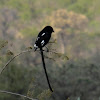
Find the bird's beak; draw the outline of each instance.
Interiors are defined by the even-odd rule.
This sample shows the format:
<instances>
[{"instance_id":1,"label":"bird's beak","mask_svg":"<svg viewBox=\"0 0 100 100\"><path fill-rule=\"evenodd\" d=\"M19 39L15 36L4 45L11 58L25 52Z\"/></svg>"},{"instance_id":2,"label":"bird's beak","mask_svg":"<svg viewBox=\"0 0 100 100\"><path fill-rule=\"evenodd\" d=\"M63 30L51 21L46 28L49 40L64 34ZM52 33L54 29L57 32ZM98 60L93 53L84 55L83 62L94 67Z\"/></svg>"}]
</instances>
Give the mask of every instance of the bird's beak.
<instances>
[{"instance_id":1,"label":"bird's beak","mask_svg":"<svg viewBox=\"0 0 100 100\"><path fill-rule=\"evenodd\" d=\"M54 30L53 31L54 33Z\"/></svg>"}]
</instances>

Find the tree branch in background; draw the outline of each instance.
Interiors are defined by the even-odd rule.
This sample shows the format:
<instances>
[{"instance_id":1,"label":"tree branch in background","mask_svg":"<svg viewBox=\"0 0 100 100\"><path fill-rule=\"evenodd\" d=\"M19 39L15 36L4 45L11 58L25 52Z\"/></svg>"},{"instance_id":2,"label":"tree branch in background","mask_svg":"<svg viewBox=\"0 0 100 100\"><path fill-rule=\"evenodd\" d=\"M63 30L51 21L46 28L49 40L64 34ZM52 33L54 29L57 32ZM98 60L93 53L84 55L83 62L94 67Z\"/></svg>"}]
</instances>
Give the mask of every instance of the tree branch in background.
<instances>
[{"instance_id":1,"label":"tree branch in background","mask_svg":"<svg viewBox=\"0 0 100 100\"><path fill-rule=\"evenodd\" d=\"M0 76L1 75L5 68L17 57L24 53L29 52L31 51L32 47L28 47L28 49L19 53L11 58L3 67L0 72ZM64 54L58 53L54 51L49 50L49 52L51 52L59 56L62 56ZM55 59L48 57L45 55L44 54L45 57L53 60ZM66 56L63 57L68 59L66 60L68 60L70 59ZM12 55L12 52L9 53ZM44 51L45 51L45 50L44 49Z\"/></svg>"},{"instance_id":2,"label":"tree branch in background","mask_svg":"<svg viewBox=\"0 0 100 100\"><path fill-rule=\"evenodd\" d=\"M24 95L20 94L7 91L1 90L0 89L0 93L4 93L13 95L22 97L26 98L30 100L37 100L39 99L34 99Z\"/></svg>"},{"instance_id":3,"label":"tree branch in background","mask_svg":"<svg viewBox=\"0 0 100 100\"><path fill-rule=\"evenodd\" d=\"M24 53L29 52L31 51L29 50L33 48L28 48L28 50L24 51L21 52L14 56L6 63L2 69L1 68L0 75L1 75L5 68L17 57Z\"/></svg>"},{"instance_id":4,"label":"tree branch in background","mask_svg":"<svg viewBox=\"0 0 100 100\"><path fill-rule=\"evenodd\" d=\"M57 56L67 60L69 60L69 57L67 55L57 52L49 50L49 52L56 54Z\"/></svg>"}]
</instances>

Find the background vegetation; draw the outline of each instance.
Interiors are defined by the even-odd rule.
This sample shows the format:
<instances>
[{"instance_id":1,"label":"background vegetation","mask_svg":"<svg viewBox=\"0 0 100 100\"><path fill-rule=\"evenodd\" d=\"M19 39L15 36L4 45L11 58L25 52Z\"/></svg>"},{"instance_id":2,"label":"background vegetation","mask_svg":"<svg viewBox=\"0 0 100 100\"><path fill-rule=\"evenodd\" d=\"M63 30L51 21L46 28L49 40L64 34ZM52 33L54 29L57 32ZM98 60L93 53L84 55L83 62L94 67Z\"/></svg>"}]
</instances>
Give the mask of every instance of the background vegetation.
<instances>
[{"instance_id":1,"label":"background vegetation","mask_svg":"<svg viewBox=\"0 0 100 100\"><path fill-rule=\"evenodd\" d=\"M15 92L22 94L27 95L33 98L39 98L39 100L65 100L69 97L70 100L76 100L79 98L82 100L99 100L100 96L100 56L100 28L100 0L52 0L54 1L46 0L0 0L0 70L11 57L11 54L9 54L9 50L12 51L15 55L19 52L31 46L32 47L37 36L39 32L44 26L49 25L53 26L55 32L52 36L51 40L56 42L48 44L49 49L52 51L44 54L50 58L48 60L46 57L46 65L50 80L50 81L55 92L51 95L49 91L48 92L48 87L42 66L40 54L37 52L32 52L24 54L19 57L12 62L4 71L0 76L0 89ZM6 94L0 93L0 100L22 100L23 98L18 97ZM69 60L66 59L66 54L69 58ZM60 52L57 54L52 52L56 52Z\"/></svg>"}]
</instances>

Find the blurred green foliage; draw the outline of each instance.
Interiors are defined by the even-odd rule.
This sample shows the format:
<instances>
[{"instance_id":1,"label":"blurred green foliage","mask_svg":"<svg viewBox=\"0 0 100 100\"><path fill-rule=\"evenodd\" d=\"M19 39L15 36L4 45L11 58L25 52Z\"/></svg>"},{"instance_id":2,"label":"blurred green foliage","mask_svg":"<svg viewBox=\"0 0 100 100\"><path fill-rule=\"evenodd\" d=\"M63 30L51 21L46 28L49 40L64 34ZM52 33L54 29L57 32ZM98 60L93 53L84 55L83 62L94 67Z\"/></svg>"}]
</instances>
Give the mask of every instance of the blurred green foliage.
<instances>
[{"instance_id":1,"label":"blurred green foliage","mask_svg":"<svg viewBox=\"0 0 100 100\"><path fill-rule=\"evenodd\" d=\"M33 45L37 35L42 28L47 25L53 26L55 32L52 36L51 41L48 45L50 52L44 52L46 61L46 65L49 76L50 81L52 86L54 90L53 94L50 93L41 63L41 59L39 53L35 52L23 54L12 62L10 64L4 71L2 75L0 75L0 89L15 92L26 95L33 98L39 98L39 100L67 100L65 99L73 100L77 100L78 97L80 97L80 100L97 100L100 96L100 59L100 29L100 0L52 0L54 1L46 0L0 0L0 70L11 57L10 55L15 55L29 46L30 50ZM6 94L0 93L0 100L22 100L22 98Z\"/></svg>"}]
</instances>

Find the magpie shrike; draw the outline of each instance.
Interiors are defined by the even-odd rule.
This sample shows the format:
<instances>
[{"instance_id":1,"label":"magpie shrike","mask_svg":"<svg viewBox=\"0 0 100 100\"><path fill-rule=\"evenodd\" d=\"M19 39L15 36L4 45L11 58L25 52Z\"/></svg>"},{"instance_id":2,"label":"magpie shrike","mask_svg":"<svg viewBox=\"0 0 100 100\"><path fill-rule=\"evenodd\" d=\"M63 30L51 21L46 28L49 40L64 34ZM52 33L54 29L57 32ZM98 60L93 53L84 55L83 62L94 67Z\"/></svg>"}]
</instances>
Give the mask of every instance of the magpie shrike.
<instances>
[{"instance_id":1,"label":"magpie shrike","mask_svg":"<svg viewBox=\"0 0 100 100\"><path fill-rule=\"evenodd\" d=\"M54 32L53 28L50 26L46 26L38 35L36 41L34 45L34 49L35 51L39 48L44 47L49 41L51 37L52 32Z\"/></svg>"},{"instance_id":2,"label":"magpie shrike","mask_svg":"<svg viewBox=\"0 0 100 100\"><path fill-rule=\"evenodd\" d=\"M36 51L39 47L41 54L41 55L43 66L45 73L48 84L49 87L52 92L53 92L52 88L49 81L48 75L46 70L45 63L44 59L43 52L42 48L48 43L51 37L52 32L54 32L53 28L50 26L46 26L38 35L36 41L34 45L34 50Z\"/></svg>"}]
</instances>

